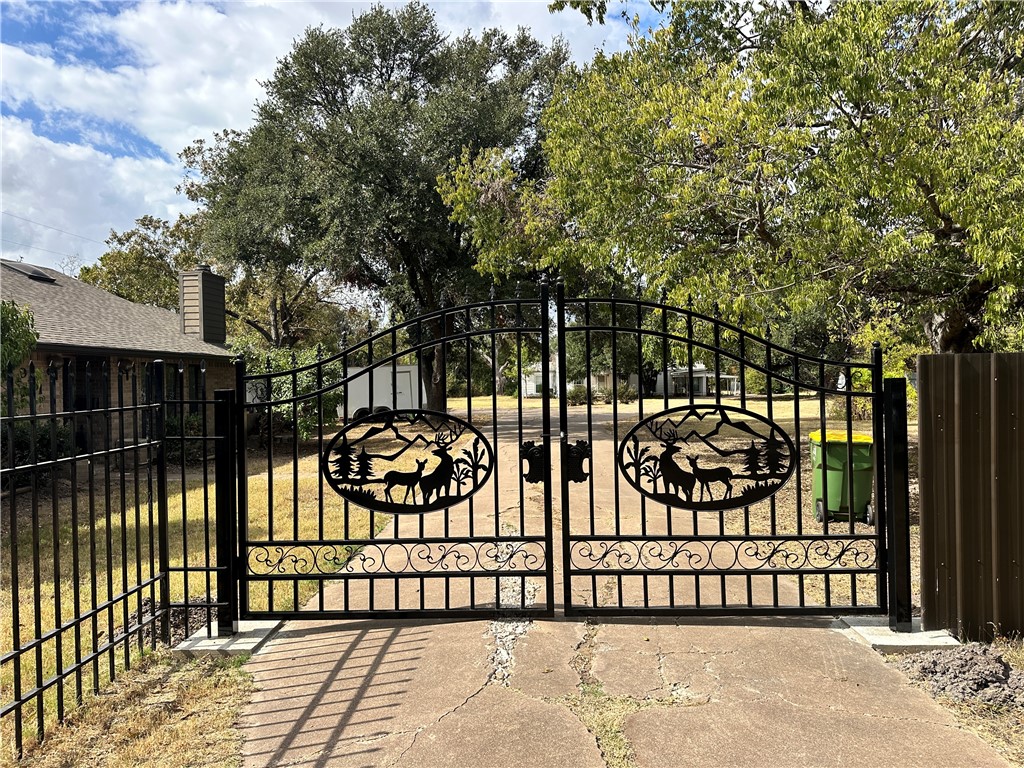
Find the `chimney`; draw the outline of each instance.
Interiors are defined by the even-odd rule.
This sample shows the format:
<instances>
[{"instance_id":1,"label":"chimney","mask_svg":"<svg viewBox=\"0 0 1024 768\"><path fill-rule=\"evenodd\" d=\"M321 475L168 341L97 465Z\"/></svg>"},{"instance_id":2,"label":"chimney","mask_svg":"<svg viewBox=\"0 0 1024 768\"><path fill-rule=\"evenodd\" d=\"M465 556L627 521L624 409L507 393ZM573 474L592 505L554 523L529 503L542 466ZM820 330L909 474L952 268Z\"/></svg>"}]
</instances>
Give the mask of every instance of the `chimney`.
<instances>
[{"instance_id":1,"label":"chimney","mask_svg":"<svg viewBox=\"0 0 1024 768\"><path fill-rule=\"evenodd\" d=\"M196 269L180 273L179 278L179 302L182 333L199 336L203 341L215 344L224 344L226 340L225 297L225 279L213 273L208 265L199 265Z\"/></svg>"}]
</instances>

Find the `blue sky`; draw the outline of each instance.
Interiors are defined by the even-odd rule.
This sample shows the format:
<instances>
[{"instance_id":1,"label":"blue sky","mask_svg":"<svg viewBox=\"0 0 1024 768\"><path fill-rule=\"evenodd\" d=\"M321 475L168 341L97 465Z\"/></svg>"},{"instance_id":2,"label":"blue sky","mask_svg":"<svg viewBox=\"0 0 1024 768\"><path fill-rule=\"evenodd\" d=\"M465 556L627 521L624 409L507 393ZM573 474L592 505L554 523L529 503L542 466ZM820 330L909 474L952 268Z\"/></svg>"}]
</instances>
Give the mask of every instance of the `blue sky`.
<instances>
[{"instance_id":1,"label":"blue sky","mask_svg":"<svg viewBox=\"0 0 1024 768\"><path fill-rule=\"evenodd\" d=\"M174 190L183 175L176 154L190 142L226 128L245 129L251 122L253 105L262 93L257 81L269 79L275 64L307 26L319 24L342 27L369 2L335 2L51 2L47 0L1 0L0 7L0 70L2 77L0 156L2 256L55 267L72 257L84 265L96 261L111 230L129 229L136 218L146 214L172 219L192 206ZM577 61L588 61L595 49L618 50L626 46L627 26L616 15L604 26L589 26L578 12L549 13L546 0L539 2L430 2L441 27L453 34L495 26L513 30L522 24L545 42L559 34L566 38ZM647 6L643 2L630 8L642 12Z\"/></svg>"}]
</instances>

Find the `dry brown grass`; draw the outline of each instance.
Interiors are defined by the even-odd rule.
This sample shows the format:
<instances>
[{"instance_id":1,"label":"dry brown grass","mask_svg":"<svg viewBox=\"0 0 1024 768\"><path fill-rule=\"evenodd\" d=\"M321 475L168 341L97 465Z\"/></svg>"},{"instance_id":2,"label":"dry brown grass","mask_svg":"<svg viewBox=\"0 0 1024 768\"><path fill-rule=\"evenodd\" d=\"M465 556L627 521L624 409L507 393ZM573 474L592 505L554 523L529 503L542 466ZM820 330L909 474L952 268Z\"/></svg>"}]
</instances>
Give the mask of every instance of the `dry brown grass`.
<instances>
[{"instance_id":1,"label":"dry brown grass","mask_svg":"<svg viewBox=\"0 0 1024 768\"><path fill-rule=\"evenodd\" d=\"M102 513L106 503L102 487L94 500L97 510L95 526L90 533L87 492L79 491L77 501L79 512L80 605L83 612L91 607L91 586L95 583L99 602L108 598L108 576L115 596L121 592L126 574L128 587L136 584L139 564L144 579L149 573L149 504L144 488L139 500L140 527L136 525L135 498L130 484L125 495L125 526L120 517L121 495L115 483L111 491L111 518ZM272 499L266 469L249 475L250 538L265 538L271 524L277 537L315 538L325 529L328 536L340 535L344 511L341 499L332 493L325 494L325 528L319 527L317 457L302 457L296 497L290 466L276 468ZM169 564L175 568L187 562L193 567L216 562L213 502L217 485L212 480L204 487L202 473L187 472L183 490L180 474L171 469L168 480L169 534ZM40 498L41 524L38 531L40 596L38 622L44 633L56 626L56 595L60 596L63 623L74 615L75 581L71 576L72 551L71 490L68 486L58 498L61 578L54 579L53 535L50 497ZM36 636L36 604L33 579L31 511L27 494L18 501L20 643L24 644ZM20 674L23 692L35 688L38 669L44 681L75 662L74 634L65 630L59 662L55 641L43 642L38 656L35 651L21 655ZM104 654L95 665L87 665L81 672L83 694L103 689L126 668L123 645L110 654ZM83 656L123 630L125 621L121 602L110 613L103 611L96 618L97 643L94 647L91 620L82 624L81 639ZM55 723L60 704L70 713L76 706L76 680L72 675L61 688L53 686L41 697L45 723ZM296 596L290 584L276 585L277 608L297 599L300 606L316 592L317 582L302 581ZM12 616L13 591L8 562L0 573L0 615ZM350 538L366 538L371 516L353 508L349 517ZM34 741L37 703L34 699L23 706L23 731L26 746ZM5 664L0 674L0 691L5 702L14 697L14 664ZM13 746L13 714L0 720L0 738L4 754ZM182 601L186 594L185 575L177 571L170 576L171 601ZM0 622L0 654L13 650L13 633L10 621ZM206 577L193 573L186 590L193 600L206 593ZM253 589L251 607L256 611L267 606L267 590ZM129 599L129 623L137 618L138 598ZM9 552L10 531L4 528L2 552ZM135 665L140 646L132 639L131 663ZM97 547L96 568L90 567L90 547ZM387 516L375 515L378 530L390 520ZM108 555L106 548L108 528L112 545ZM206 509L212 518L207 537ZM121 552L122 529L128 546ZM216 593L215 578L211 576L211 595ZM136 530L142 545L137 547ZM151 597L148 588L142 596Z\"/></svg>"},{"instance_id":2,"label":"dry brown grass","mask_svg":"<svg viewBox=\"0 0 1024 768\"><path fill-rule=\"evenodd\" d=\"M240 709L248 700L252 688L250 676L240 668L246 657L189 660L164 652L149 655L137 668L123 674L51 732L43 744L29 751L19 765L31 768L65 768L71 766L102 766L106 768L130 768L136 766L151 766L165 768L240 765L241 734L234 728Z\"/></svg>"}]
</instances>

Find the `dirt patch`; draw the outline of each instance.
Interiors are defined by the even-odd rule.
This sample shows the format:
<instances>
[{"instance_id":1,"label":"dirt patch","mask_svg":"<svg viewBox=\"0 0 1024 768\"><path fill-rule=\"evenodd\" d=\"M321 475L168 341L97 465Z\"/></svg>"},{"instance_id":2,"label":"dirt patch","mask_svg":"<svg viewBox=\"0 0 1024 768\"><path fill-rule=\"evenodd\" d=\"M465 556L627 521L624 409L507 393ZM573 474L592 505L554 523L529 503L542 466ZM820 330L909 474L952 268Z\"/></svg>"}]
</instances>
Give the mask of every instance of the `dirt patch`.
<instances>
[{"instance_id":1,"label":"dirt patch","mask_svg":"<svg viewBox=\"0 0 1024 768\"><path fill-rule=\"evenodd\" d=\"M897 662L896 666L911 678L926 685L934 696L948 698L958 702L980 702L994 706L1016 708L1024 711L1024 672L1014 669L1005 661L1000 653L989 646L977 643L952 648L932 651L907 656Z\"/></svg>"}]
</instances>

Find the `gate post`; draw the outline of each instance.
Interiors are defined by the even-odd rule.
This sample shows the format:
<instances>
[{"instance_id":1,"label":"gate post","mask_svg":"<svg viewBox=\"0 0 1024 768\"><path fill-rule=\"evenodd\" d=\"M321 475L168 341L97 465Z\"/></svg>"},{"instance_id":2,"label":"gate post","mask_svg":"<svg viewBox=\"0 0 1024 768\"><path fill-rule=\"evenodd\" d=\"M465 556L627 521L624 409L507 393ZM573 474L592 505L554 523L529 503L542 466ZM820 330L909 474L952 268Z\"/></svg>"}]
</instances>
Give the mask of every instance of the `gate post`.
<instances>
[{"instance_id":1,"label":"gate post","mask_svg":"<svg viewBox=\"0 0 1024 768\"><path fill-rule=\"evenodd\" d=\"M153 439L156 443L155 467L157 476L157 532L158 566L162 575L159 588L161 617L161 640L169 646L171 640L170 623L170 598L168 501L165 435L165 364L163 360L154 360L153 365L153 403L156 407L153 422Z\"/></svg>"},{"instance_id":2,"label":"gate post","mask_svg":"<svg viewBox=\"0 0 1024 768\"><path fill-rule=\"evenodd\" d=\"M879 567L887 570L877 578L877 593L876 604L881 607L889 605L889 559L887 539L892 523L887 507L888 495L886 452L886 402L881 344L877 341L873 343L871 352L872 422L874 449L873 469L875 486L875 531L878 536L877 545Z\"/></svg>"},{"instance_id":3,"label":"gate post","mask_svg":"<svg viewBox=\"0 0 1024 768\"><path fill-rule=\"evenodd\" d=\"M216 551L217 563L217 608L218 636L234 635L238 629L237 538L236 531L235 476L235 436L233 426L235 391L222 389L214 391L215 463L216 491L215 496Z\"/></svg>"},{"instance_id":4,"label":"gate post","mask_svg":"<svg viewBox=\"0 0 1024 768\"><path fill-rule=\"evenodd\" d=\"M910 632L912 628L912 611L910 565L909 493L906 378L887 378L884 383L885 443L887 508L889 525L887 529L888 549L889 599L888 610L890 629L899 632Z\"/></svg>"}]
</instances>

